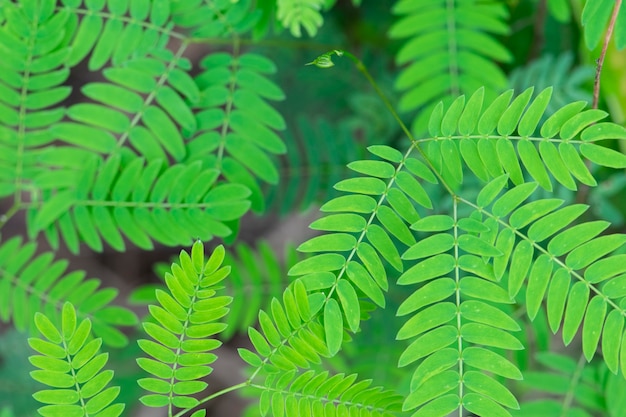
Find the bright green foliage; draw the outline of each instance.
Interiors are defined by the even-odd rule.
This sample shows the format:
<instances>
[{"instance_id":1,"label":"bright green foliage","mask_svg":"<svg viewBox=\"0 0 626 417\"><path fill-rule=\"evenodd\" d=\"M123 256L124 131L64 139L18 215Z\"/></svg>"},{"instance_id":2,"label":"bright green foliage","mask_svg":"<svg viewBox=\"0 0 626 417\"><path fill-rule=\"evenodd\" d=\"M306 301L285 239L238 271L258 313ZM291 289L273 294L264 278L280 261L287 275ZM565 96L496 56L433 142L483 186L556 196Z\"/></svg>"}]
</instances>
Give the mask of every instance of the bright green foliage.
<instances>
[{"instance_id":1,"label":"bright green foliage","mask_svg":"<svg viewBox=\"0 0 626 417\"><path fill-rule=\"evenodd\" d=\"M156 296L160 305L150 305L150 313L154 321L143 322L143 327L152 340L142 339L138 341L140 347L151 358L139 358L136 363L152 376L138 380L139 385L151 393L141 397L141 403L151 407L161 407L168 406L171 414L172 407L193 408L200 402L192 396L202 391L207 387L207 383L199 380L212 372L211 365L218 357L210 351L220 347L221 341L209 338L224 330L226 325L217 321L227 314L231 298L227 296L216 296L219 285L230 273L230 266L222 266L225 252L223 246L217 247L209 259L205 261L203 244L198 240L192 248L191 255L184 251L180 252L179 263L172 264L171 273L166 274L165 279L168 291L157 290Z\"/></svg>"},{"instance_id":2,"label":"bright green foliage","mask_svg":"<svg viewBox=\"0 0 626 417\"><path fill-rule=\"evenodd\" d=\"M382 2L342 2L326 27L350 29L340 36L321 36L306 47L330 46L313 61L283 38L262 39L287 28L293 37L316 36L336 0L0 0L0 196L13 202L0 216L0 227L24 214L28 241L16 238L0 240L0 318L21 330L37 328L45 339L31 338L33 379L49 386L36 394L42 416L119 416L125 407L116 400L121 388L107 387L113 377L99 346L123 347L128 338L116 327L134 325L138 319L125 308L109 305L118 293L79 271L66 273L67 263L52 253L36 254L35 240L44 235L53 251L136 247L189 246L164 274L164 286L140 288L130 300L147 302L150 315L142 324L148 336L137 343L146 355L136 360L145 373L137 382L148 392L139 399L145 406L166 408L168 417L205 417L201 406L220 394L245 388L256 396L262 416L437 416L458 415L495 416L620 414L626 370L626 235L612 232L609 222L589 217L586 192L602 184L611 169L626 169L625 127L606 121L607 111L587 108L590 67L571 68L573 62L585 62L584 52L550 58L583 27L585 45L594 49L603 38L615 0L587 0L584 5L568 1L396 0L392 8ZM322 215L309 226L320 233L288 252L284 263L268 245L235 247L232 262L221 245L206 260L202 240L235 239L243 215L279 205L283 214L320 200ZM338 93L340 106L329 105L334 87L306 86L289 101L274 77L288 56L312 74L317 66L336 73L352 62L383 100L373 105L371 96ZM248 369L241 383L204 396L217 356L214 349L245 328L252 347L238 350ZM374 371L356 376L349 362L375 348L377 369L395 368L382 377ZM527 31L538 39L556 38L526 52L539 60L519 70L522 55L515 46ZM556 332L565 345L582 345L579 362L547 352ZM101 76L72 91L70 76L83 66ZM568 31L539 15L531 26L519 15L543 5ZM618 49L626 45L625 9L621 9L613 32ZM394 109L419 112L411 133ZM400 74L389 74L390 63L378 54L393 49ZM349 341L380 337L369 349L350 348ZM356 44L372 72L356 56L337 48ZM536 403L525 400L536 390L556 397ZM376 38L375 25L385 28L395 45ZM294 119L298 125L284 141L279 135ZM394 83L400 99L384 96L383 91ZM352 90L361 86L349 76L340 77ZM332 55L350 58L335 66ZM382 321L365 321L384 310ZM345 116L346 103L358 116ZM536 362L552 371L535 372ZM275 55L264 49L279 44ZM282 189L271 188L284 178Z\"/></svg>"},{"instance_id":3,"label":"bright green foliage","mask_svg":"<svg viewBox=\"0 0 626 417\"><path fill-rule=\"evenodd\" d=\"M583 105L567 105L539 125L550 99L551 89L544 90L531 102L531 88L511 102L512 92L505 93L491 102L483 104L483 90L478 90L467 102L460 96L446 111L441 104L433 111L429 124L430 137L416 140L406 155L386 146L369 148L380 159L355 162L348 166L363 175L337 183L336 188L347 193L325 204L321 210L333 213L312 223L311 228L330 232L301 244L300 251L318 253L292 267L290 275L299 275L309 290L323 290L325 337L331 353L339 346L345 328L355 333L359 323L359 297L367 297L383 308L387 279L383 261L402 272L397 284L417 286L399 307L398 316L411 315L396 337L412 341L399 359L399 366L415 366L410 393L404 400L403 410L416 410L418 415L445 415L461 407L482 416L505 415L520 406L511 391L491 374L511 379L522 379L521 371L498 351L523 349L523 345L511 332L519 331L519 325L504 312L504 305L511 304L523 285L526 289L526 307L532 320L546 297L549 322L555 332L562 324L564 341L567 345L582 325L584 355L591 360L602 337L606 364L614 373L623 362L617 355L624 336L622 255L605 257L626 243L626 236L617 234L595 238L608 224L604 222L584 223L556 234L585 211L582 205L563 206L562 199L528 200L540 185L549 190L553 185L548 171L559 183L575 185L573 178L595 183L579 154L604 166L626 166L626 158L621 154L593 143L609 136L626 138L623 128L608 122L588 126L606 115L599 111L581 112ZM444 182L455 189L464 181L464 163L481 179L496 178L485 184L474 202L452 192L452 215L419 215L434 206L419 181ZM427 164L410 154L426 144ZM393 239L407 248L402 254ZM524 175L534 178L537 182L525 182ZM430 234L418 238L413 231ZM590 290L599 295L589 301ZM510 178L516 184L505 190ZM553 235L545 247L540 244ZM541 136L532 136L538 128Z\"/></svg>"},{"instance_id":4,"label":"bright green foliage","mask_svg":"<svg viewBox=\"0 0 626 417\"><path fill-rule=\"evenodd\" d=\"M35 325L44 338L31 338L28 343L38 354L30 357L31 364L40 369L31 372L31 377L52 389L41 390L33 395L36 400L47 405L38 409L39 414L45 417L77 417L98 415L104 417L118 417L124 411L124 404L114 402L120 391L119 387L107 387L114 374L111 370L102 370L108 359L108 353L99 353L103 339L91 337L91 322L88 318L78 322L75 309L69 301L63 305L60 328L56 326L42 313L35 313Z\"/></svg>"},{"instance_id":5,"label":"bright green foliage","mask_svg":"<svg viewBox=\"0 0 626 417\"><path fill-rule=\"evenodd\" d=\"M404 93L398 105L400 111L423 109L422 115L428 114L433 107L441 100L472 92L484 85L489 95L507 86L506 76L495 62L509 62L512 54L490 35L503 35L509 33L509 28L504 22L508 16L506 5L496 2L445 0L430 1L416 0L399 0L394 4L393 13L402 16L389 30L389 37L396 39L406 39L396 55L396 64L406 66L396 80L396 88ZM413 127L420 133L425 129L424 116L416 118Z\"/></svg>"},{"instance_id":6,"label":"bright green foliage","mask_svg":"<svg viewBox=\"0 0 626 417\"><path fill-rule=\"evenodd\" d=\"M331 377L328 372L319 373L312 370L299 374L294 370L279 376L273 374L262 388L260 403L260 414L264 417L270 412L274 416L283 415L291 417L314 415L314 416L357 415L366 417L375 416L391 417L400 411L401 397L393 392L384 390L380 387L370 387L372 380L357 381L357 375L336 374Z\"/></svg>"},{"instance_id":7,"label":"bright green foliage","mask_svg":"<svg viewBox=\"0 0 626 417\"><path fill-rule=\"evenodd\" d=\"M113 288L100 289L100 279L86 279L83 271L67 272L68 262L64 260L56 260L51 252L35 255L37 245L33 242L22 244L21 238L16 237L4 242L0 247L0 319L4 322L11 321L18 330L32 329L32 318L38 312L45 314L46 319L58 327L61 322L60 313L65 301L70 302L76 306L79 318L89 318L96 336L101 337L106 345L119 347L127 344L127 337L115 326L130 326L138 323L135 314L122 307L110 305L117 295L118 290Z\"/></svg>"}]
</instances>

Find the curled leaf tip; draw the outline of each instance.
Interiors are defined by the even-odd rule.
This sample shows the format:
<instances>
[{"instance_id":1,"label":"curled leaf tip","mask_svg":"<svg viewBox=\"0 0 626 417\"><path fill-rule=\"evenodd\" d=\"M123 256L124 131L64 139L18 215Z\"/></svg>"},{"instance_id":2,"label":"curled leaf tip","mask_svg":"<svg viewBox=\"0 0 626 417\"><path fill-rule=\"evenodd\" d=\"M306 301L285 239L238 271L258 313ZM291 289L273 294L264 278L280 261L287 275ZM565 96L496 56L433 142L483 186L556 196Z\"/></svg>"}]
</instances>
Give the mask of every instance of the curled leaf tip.
<instances>
[{"instance_id":1,"label":"curled leaf tip","mask_svg":"<svg viewBox=\"0 0 626 417\"><path fill-rule=\"evenodd\" d=\"M320 68L329 68L335 65L332 61L331 57L334 54L338 56L342 56L345 52L341 50L333 50L319 56L311 62L304 65L314 65Z\"/></svg>"}]
</instances>

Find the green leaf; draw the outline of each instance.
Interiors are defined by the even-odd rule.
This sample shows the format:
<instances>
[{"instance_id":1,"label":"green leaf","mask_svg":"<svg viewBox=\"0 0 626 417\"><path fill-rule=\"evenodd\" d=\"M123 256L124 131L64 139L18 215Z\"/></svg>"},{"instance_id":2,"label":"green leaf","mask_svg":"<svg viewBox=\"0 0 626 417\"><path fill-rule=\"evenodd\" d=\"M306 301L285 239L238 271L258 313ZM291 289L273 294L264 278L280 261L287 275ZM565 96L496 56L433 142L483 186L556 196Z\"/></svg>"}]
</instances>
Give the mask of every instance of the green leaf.
<instances>
[{"instance_id":1,"label":"green leaf","mask_svg":"<svg viewBox=\"0 0 626 417\"><path fill-rule=\"evenodd\" d=\"M602 354L609 370L615 374L617 374L619 367L619 350L624 327L624 319L617 310L612 310L608 315L604 324L604 328L602 332Z\"/></svg>"},{"instance_id":2,"label":"green leaf","mask_svg":"<svg viewBox=\"0 0 626 417\"><path fill-rule=\"evenodd\" d=\"M403 269L402 261L396 247L382 227L373 224L368 227L366 235L368 240L395 269L401 272Z\"/></svg>"},{"instance_id":3,"label":"green leaf","mask_svg":"<svg viewBox=\"0 0 626 417\"><path fill-rule=\"evenodd\" d=\"M580 144L580 150L581 154L591 161L599 165L619 169L626 167L626 155L620 152L598 145L588 143Z\"/></svg>"},{"instance_id":4,"label":"green leaf","mask_svg":"<svg viewBox=\"0 0 626 417\"><path fill-rule=\"evenodd\" d=\"M463 318L479 323L485 324L505 330L512 331L519 331L520 329L519 325L508 315L501 310L482 301L474 300L468 300L461 303L460 312Z\"/></svg>"},{"instance_id":5,"label":"green leaf","mask_svg":"<svg viewBox=\"0 0 626 417\"><path fill-rule=\"evenodd\" d=\"M537 258L532 266L529 276L528 287L526 293L526 301L528 314L531 320L534 320L539 310L552 273L553 263L551 257L546 254L542 254Z\"/></svg>"},{"instance_id":6,"label":"green leaf","mask_svg":"<svg viewBox=\"0 0 626 417\"><path fill-rule=\"evenodd\" d=\"M455 326L447 325L435 329L421 335L406 348L400 357L398 363L398 367L404 367L414 362L419 359L429 355L452 344L458 337L458 332Z\"/></svg>"},{"instance_id":7,"label":"green leaf","mask_svg":"<svg viewBox=\"0 0 626 417\"><path fill-rule=\"evenodd\" d=\"M509 417L510 413L501 406L492 400L484 396L474 393L469 393L463 396L463 405L467 410L480 416L501 417Z\"/></svg>"},{"instance_id":8,"label":"green leaf","mask_svg":"<svg viewBox=\"0 0 626 417\"><path fill-rule=\"evenodd\" d=\"M398 309L397 315L402 316L414 312L427 305L446 299L456 291L456 283L451 278L441 278L430 282L422 286L412 294L402 303Z\"/></svg>"},{"instance_id":9,"label":"green leaf","mask_svg":"<svg viewBox=\"0 0 626 417\"><path fill-rule=\"evenodd\" d=\"M342 233L338 233L334 234L329 234L316 237L309 240L299 246L297 250L301 252L325 252L346 251L354 249L357 243L356 239L353 235Z\"/></svg>"},{"instance_id":10,"label":"green leaf","mask_svg":"<svg viewBox=\"0 0 626 417\"><path fill-rule=\"evenodd\" d=\"M587 104L585 101L577 101L566 105L558 110L547 119L543 124L540 131L541 136L545 138L553 138L558 134L563 124L572 117L580 112Z\"/></svg>"},{"instance_id":11,"label":"green leaf","mask_svg":"<svg viewBox=\"0 0 626 417\"><path fill-rule=\"evenodd\" d=\"M567 270L563 268L559 268L555 272L550 282L547 298L547 313L549 325L554 334L559 329L565 308L566 299L569 291L571 278Z\"/></svg>"},{"instance_id":12,"label":"green leaf","mask_svg":"<svg viewBox=\"0 0 626 417\"><path fill-rule=\"evenodd\" d=\"M508 181L508 175L501 175L496 178L483 187L479 193L476 201L479 207L485 207L492 203L504 188Z\"/></svg>"},{"instance_id":13,"label":"green leaf","mask_svg":"<svg viewBox=\"0 0 626 417\"><path fill-rule=\"evenodd\" d=\"M338 352L341 347L343 336L343 320L339 305L335 299L329 298L324 308L324 325L326 341L330 355L333 356Z\"/></svg>"},{"instance_id":14,"label":"green leaf","mask_svg":"<svg viewBox=\"0 0 626 417\"><path fill-rule=\"evenodd\" d=\"M494 379L482 373L474 371L469 371L464 374L463 381L466 387L479 394L495 401L508 408L519 409L519 403L513 394L503 385Z\"/></svg>"},{"instance_id":15,"label":"green leaf","mask_svg":"<svg viewBox=\"0 0 626 417\"><path fill-rule=\"evenodd\" d=\"M501 217L505 216L515 209L533 193L537 187L537 183L526 183L515 187L508 191L493 204L492 211L495 216Z\"/></svg>"},{"instance_id":16,"label":"green leaf","mask_svg":"<svg viewBox=\"0 0 626 417\"><path fill-rule=\"evenodd\" d=\"M446 254L439 254L422 261L410 268L403 274L400 277L397 282L400 285L408 285L422 282L445 275L452 271L456 265L456 261L453 256Z\"/></svg>"},{"instance_id":17,"label":"green leaf","mask_svg":"<svg viewBox=\"0 0 626 417\"><path fill-rule=\"evenodd\" d=\"M365 219L359 215L348 213L343 214L336 214L323 217L311 223L309 227L315 230L346 232L360 232L364 230L367 224Z\"/></svg>"},{"instance_id":18,"label":"green leaf","mask_svg":"<svg viewBox=\"0 0 626 417\"><path fill-rule=\"evenodd\" d=\"M429 257L435 255L448 251L454 246L454 238L449 234L442 234L444 233L431 236L421 240L413 245L402 254L402 260L412 260Z\"/></svg>"},{"instance_id":19,"label":"green leaf","mask_svg":"<svg viewBox=\"0 0 626 417\"><path fill-rule=\"evenodd\" d=\"M439 303L422 310L406 322L398 332L396 339L398 340L402 340L414 337L420 334L447 323L453 319L456 315L457 309L454 304L447 302Z\"/></svg>"},{"instance_id":20,"label":"green leaf","mask_svg":"<svg viewBox=\"0 0 626 417\"><path fill-rule=\"evenodd\" d=\"M510 379L521 380L523 379L522 373L519 370L514 364L499 354L481 347L468 347L462 351L462 358L466 364L472 367L490 372Z\"/></svg>"},{"instance_id":21,"label":"green leaf","mask_svg":"<svg viewBox=\"0 0 626 417\"><path fill-rule=\"evenodd\" d=\"M335 271L340 269L345 265L346 261L345 257L338 254L322 254L320 255L316 255L299 262L288 271L288 276L293 276L304 275L309 273L329 271Z\"/></svg>"},{"instance_id":22,"label":"green leaf","mask_svg":"<svg viewBox=\"0 0 626 417\"><path fill-rule=\"evenodd\" d=\"M528 231L528 237L534 241L541 242L569 224L585 212L589 206L581 204L575 204L563 208L555 212L548 214L531 225Z\"/></svg>"},{"instance_id":23,"label":"green leaf","mask_svg":"<svg viewBox=\"0 0 626 417\"><path fill-rule=\"evenodd\" d=\"M60 333L52 323L46 316L41 313L37 312L34 318L36 327L41 333L45 337L51 342L56 344L60 344L63 340Z\"/></svg>"},{"instance_id":24,"label":"green leaf","mask_svg":"<svg viewBox=\"0 0 626 417\"><path fill-rule=\"evenodd\" d=\"M571 289L567 301L567 305L563 325L563 340L566 346L572 341L583 319L586 309L589 296L589 288L585 282L577 282Z\"/></svg>"},{"instance_id":25,"label":"green leaf","mask_svg":"<svg viewBox=\"0 0 626 417\"><path fill-rule=\"evenodd\" d=\"M569 252L573 249L582 244L589 241L606 229L609 225L609 223L604 221L593 221L576 225L558 234L549 241L548 249L553 255L560 256ZM574 258L571 258L570 262L574 262Z\"/></svg>"},{"instance_id":26,"label":"green leaf","mask_svg":"<svg viewBox=\"0 0 626 417\"><path fill-rule=\"evenodd\" d=\"M583 347L583 352L587 361L590 361L593 357L597 348L603 328L604 321L606 316L607 308L606 302L602 296L596 296L591 299L588 305L584 320L582 335Z\"/></svg>"},{"instance_id":27,"label":"green leaf","mask_svg":"<svg viewBox=\"0 0 626 417\"><path fill-rule=\"evenodd\" d=\"M461 326L461 336L468 342L482 345L511 350L519 350L524 348L517 338L502 330L479 323L467 323Z\"/></svg>"},{"instance_id":28,"label":"green leaf","mask_svg":"<svg viewBox=\"0 0 626 417\"><path fill-rule=\"evenodd\" d=\"M362 292L378 305L384 308L385 306L385 300L384 295L374 280L365 268L357 262L352 261L347 264L346 272L348 277Z\"/></svg>"},{"instance_id":29,"label":"green leaf","mask_svg":"<svg viewBox=\"0 0 626 417\"><path fill-rule=\"evenodd\" d=\"M601 257L617 249L626 243L626 235L617 234L599 237L581 245L569 253L566 258L566 265L573 269L580 269L588 266Z\"/></svg>"},{"instance_id":30,"label":"green leaf","mask_svg":"<svg viewBox=\"0 0 626 417\"><path fill-rule=\"evenodd\" d=\"M380 161L363 160L361 161L356 161L348 164L347 167L354 171L371 177L384 178L392 178L395 174L395 170L394 166L386 162Z\"/></svg>"},{"instance_id":31,"label":"green leaf","mask_svg":"<svg viewBox=\"0 0 626 417\"><path fill-rule=\"evenodd\" d=\"M532 135L535 131L539 122L544 114L552 96L553 88L550 86L539 93L527 109L520 121L518 127L518 132L520 136L525 137Z\"/></svg>"},{"instance_id":32,"label":"green leaf","mask_svg":"<svg viewBox=\"0 0 626 417\"><path fill-rule=\"evenodd\" d=\"M358 330L360 322L360 310L358 297L352 285L345 279L340 279L337 283L337 293L346 317L346 321L350 329L354 332Z\"/></svg>"},{"instance_id":33,"label":"green leaf","mask_svg":"<svg viewBox=\"0 0 626 417\"><path fill-rule=\"evenodd\" d=\"M522 286L531 265L533 258L534 249L531 243L527 240L523 240L514 249L509 270L508 294L513 298L518 293Z\"/></svg>"},{"instance_id":34,"label":"green leaf","mask_svg":"<svg viewBox=\"0 0 626 417\"><path fill-rule=\"evenodd\" d=\"M411 229L418 231L429 232L433 232L446 231L452 229L455 223L453 218L449 216L445 215L433 215L421 219L412 225L411 224Z\"/></svg>"},{"instance_id":35,"label":"green leaf","mask_svg":"<svg viewBox=\"0 0 626 417\"><path fill-rule=\"evenodd\" d=\"M458 237L457 242L459 248L469 253L484 256L494 257L501 256L502 252L493 246L481 239L473 235L464 234Z\"/></svg>"}]
</instances>

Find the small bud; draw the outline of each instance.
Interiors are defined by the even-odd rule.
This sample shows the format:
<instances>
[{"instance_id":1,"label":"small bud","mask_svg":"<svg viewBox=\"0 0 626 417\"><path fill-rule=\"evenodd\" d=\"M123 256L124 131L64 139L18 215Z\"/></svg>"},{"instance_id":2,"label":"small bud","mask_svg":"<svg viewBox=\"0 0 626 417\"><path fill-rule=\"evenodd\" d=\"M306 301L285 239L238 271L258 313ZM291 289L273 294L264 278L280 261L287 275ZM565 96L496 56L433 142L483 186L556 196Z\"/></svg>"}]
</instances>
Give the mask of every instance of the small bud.
<instances>
[{"instance_id":1,"label":"small bud","mask_svg":"<svg viewBox=\"0 0 626 417\"><path fill-rule=\"evenodd\" d=\"M307 65L314 65L318 67L319 68L329 68L335 65L332 61L329 53L325 54L321 55L311 62L306 64Z\"/></svg>"}]
</instances>

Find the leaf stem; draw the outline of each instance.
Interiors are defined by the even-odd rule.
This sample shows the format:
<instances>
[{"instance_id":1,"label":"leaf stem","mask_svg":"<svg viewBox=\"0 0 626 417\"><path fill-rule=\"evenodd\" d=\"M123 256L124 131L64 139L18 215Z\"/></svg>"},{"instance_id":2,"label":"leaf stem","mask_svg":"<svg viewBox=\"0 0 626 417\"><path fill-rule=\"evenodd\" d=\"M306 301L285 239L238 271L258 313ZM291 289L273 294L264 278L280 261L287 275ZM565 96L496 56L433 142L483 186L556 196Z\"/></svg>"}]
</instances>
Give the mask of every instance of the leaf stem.
<instances>
[{"instance_id":1,"label":"leaf stem","mask_svg":"<svg viewBox=\"0 0 626 417\"><path fill-rule=\"evenodd\" d=\"M200 400L198 404L194 408L198 406L227 393L240 389L251 384L247 381L226 388L216 392ZM180 417L189 412L193 409L193 408L189 408L180 411L172 417Z\"/></svg>"},{"instance_id":2,"label":"leaf stem","mask_svg":"<svg viewBox=\"0 0 626 417\"><path fill-rule=\"evenodd\" d=\"M0 229L19 211L21 207L21 205L17 203L15 203L7 212L1 215L0 216Z\"/></svg>"},{"instance_id":3,"label":"leaf stem","mask_svg":"<svg viewBox=\"0 0 626 417\"><path fill-rule=\"evenodd\" d=\"M571 377L569 388L566 395L563 400L561 413L560 417L566 417L572 405L574 398L576 388L579 384L583 369L584 369L586 360L584 354L581 354L578 361L576 369L574 373Z\"/></svg>"},{"instance_id":4,"label":"leaf stem","mask_svg":"<svg viewBox=\"0 0 626 417\"><path fill-rule=\"evenodd\" d=\"M623 0L616 0L612 15L610 19L608 27L605 36L600 56L597 60L596 70L594 82L593 101L592 108L597 109L598 105L600 90L600 78L602 69L608 48L615 25L619 12Z\"/></svg>"}]
</instances>

